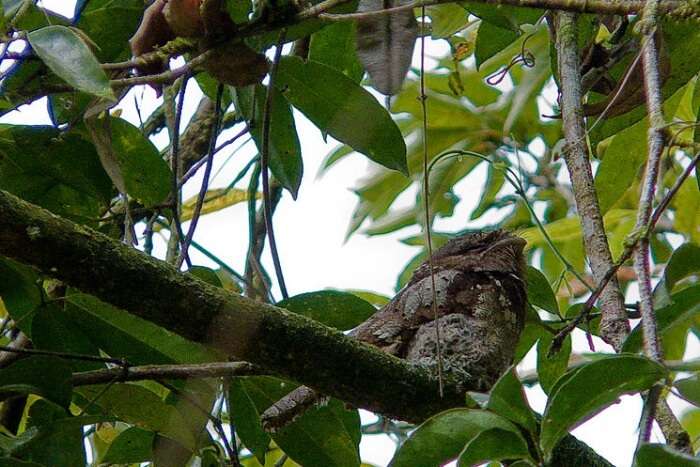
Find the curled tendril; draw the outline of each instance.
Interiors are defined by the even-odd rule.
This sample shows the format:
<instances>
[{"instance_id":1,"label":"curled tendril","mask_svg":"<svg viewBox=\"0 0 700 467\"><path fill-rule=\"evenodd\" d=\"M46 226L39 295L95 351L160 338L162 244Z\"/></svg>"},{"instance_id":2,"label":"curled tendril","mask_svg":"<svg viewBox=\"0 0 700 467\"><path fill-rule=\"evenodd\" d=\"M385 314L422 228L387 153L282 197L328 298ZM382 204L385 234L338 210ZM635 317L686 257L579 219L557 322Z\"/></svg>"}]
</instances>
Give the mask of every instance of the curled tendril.
<instances>
[{"instance_id":1,"label":"curled tendril","mask_svg":"<svg viewBox=\"0 0 700 467\"><path fill-rule=\"evenodd\" d=\"M486 78L486 82L490 85L494 86L500 84L513 67L520 63L527 68L533 68L536 63L535 56L526 46L528 40L536 34L534 33L530 34L523 40L520 53L512 58L509 64L501 70L499 70Z\"/></svg>"}]
</instances>

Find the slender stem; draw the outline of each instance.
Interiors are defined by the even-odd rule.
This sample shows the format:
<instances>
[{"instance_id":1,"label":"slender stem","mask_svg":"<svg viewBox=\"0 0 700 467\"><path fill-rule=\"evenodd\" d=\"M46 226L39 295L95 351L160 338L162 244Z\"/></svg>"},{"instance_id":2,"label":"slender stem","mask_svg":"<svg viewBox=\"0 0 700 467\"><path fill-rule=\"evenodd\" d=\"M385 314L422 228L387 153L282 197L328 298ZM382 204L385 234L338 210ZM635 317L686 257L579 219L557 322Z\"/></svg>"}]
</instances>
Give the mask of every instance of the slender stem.
<instances>
[{"instance_id":1,"label":"slender stem","mask_svg":"<svg viewBox=\"0 0 700 467\"><path fill-rule=\"evenodd\" d=\"M71 379L73 385L77 386L101 384L113 381L119 382L165 379L217 378L222 377L260 375L260 371L255 369L252 365L246 362L216 362L210 363L187 365L151 365L120 368L112 368L74 373Z\"/></svg>"},{"instance_id":2,"label":"slender stem","mask_svg":"<svg viewBox=\"0 0 700 467\"><path fill-rule=\"evenodd\" d=\"M442 398L444 393L443 386L443 373L442 350L439 315L438 314L438 304L433 257L432 238L431 232L430 191L429 180L430 176L428 154L428 126L427 97L425 89L425 27L426 15L425 6L421 6L420 69L420 99L422 114L423 178L423 201L425 222L424 227L425 242L428 254L428 261L431 280L432 302L432 308L433 318L435 322L437 370L439 389L439 394Z\"/></svg>"},{"instance_id":3,"label":"slender stem","mask_svg":"<svg viewBox=\"0 0 700 467\"><path fill-rule=\"evenodd\" d=\"M659 40L660 36L657 31L658 0L647 0L638 26L644 35L642 52L643 78L649 124L647 135L647 159L634 232L634 235L642 235L633 254L634 268L637 274L640 300L639 305L644 341L644 352L650 358L657 361L662 361L663 355L659 339L654 308L650 264L650 244L648 236L648 226L651 218L653 203L656 192L660 163L665 145L665 121L663 113L663 97L661 93L662 80L660 74ZM649 391L640 420L638 446L649 441L657 404L661 390L656 386Z\"/></svg>"},{"instance_id":4,"label":"slender stem","mask_svg":"<svg viewBox=\"0 0 700 467\"><path fill-rule=\"evenodd\" d=\"M185 94L189 75L186 75L182 81L181 87L177 96L177 100L173 122L173 128L171 138L171 168L172 172L171 187L171 196L173 220L175 227L175 232L171 231L171 235L177 235L176 241L172 242L175 253L184 240L184 234L182 228L180 217L180 202L179 179L181 170L179 162L180 132L180 126ZM187 264L188 268L192 266L186 251L184 251L183 256ZM177 261L177 254L172 254L172 261Z\"/></svg>"},{"instance_id":5,"label":"slender stem","mask_svg":"<svg viewBox=\"0 0 700 467\"><path fill-rule=\"evenodd\" d=\"M175 264L178 269L181 266L183 259L188 256L188 250L198 223L205 197L208 190L210 177L212 169L215 150L222 114L222 98L224 90L224 84L219 84L217 91L214 121L210 138L209 149L206 159L206 165L200 189L193 212L192 217L188 231L182 245L181 251Z\"/></svg>"},{"instance_id":6,"label":"slender stem","mask_svg":"<svg viewBox=\"0 0 700 467\"><path fill-rule=\"evenodd\" d=\"M279 36L270 74L266 98L264 106L264 111L262 127L261 162L263 194L263 212L270 249L276 275L283 299L289 298L284 278L276 242L273 227L269 175L269 145L273 98L274 94L274 84L276 73L282 54L282 47L284 43L285 35L285 30L282 30Z\"/></svg>"}]
</instances>

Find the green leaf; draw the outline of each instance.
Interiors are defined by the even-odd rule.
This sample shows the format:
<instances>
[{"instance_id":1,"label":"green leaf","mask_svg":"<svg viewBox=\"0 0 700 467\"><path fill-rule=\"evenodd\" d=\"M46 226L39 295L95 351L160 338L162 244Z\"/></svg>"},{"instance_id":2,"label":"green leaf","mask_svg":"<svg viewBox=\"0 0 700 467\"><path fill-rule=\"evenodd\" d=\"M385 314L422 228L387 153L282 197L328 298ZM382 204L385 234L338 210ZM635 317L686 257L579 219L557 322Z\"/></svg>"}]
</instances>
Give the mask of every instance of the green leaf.
<instances>
[{"instance_id":1,"label":"green leaf","mask_svg":"<svg viewBox=\"0 0 700 467\"><path fill-rule=\"evenodd\" d=\"M188 273L207 283L216 287L223 287L222 281L214 270L206 267L200 266L194 266L188 270Z\"/></svg>"},{"instance_id":2,"label":"green leaf","mask_svg":"<svg viewBox=\"0 0 700 467\"><path fill-rule=\"evenodd\" d=\"M469 12L487 22L499 27L518 32L522 24L535 24L540 17L544 14L543 10L531 8L525 8L502 5L495 6L474 2L460 2Z\"/></svg>"},{"instance_id":3,"label":"green leaf","mask_svg":"<svg viewBox=\"0 0 700 467\"><path fill-rule=\"evenodd\" d=\"M469 13L463 6L456 4L442 4L440 5L433 5L426 8L426 14L430 17L431 35L433 39L447 38L464 28L468 21Z\"/></svg>"},{"instance_id":4,"label":"green leaf","mask_svg":"<svg viewBox=\"0 0 700 467\"><path fill-rule=\"evenodd\" d=\"M697 188L692 180L686 179L681 186L673 200L672 205L674 209L674 221L673 226L677 232L683 234L691 241L696 243L700 243L700 192Z\"/></svg>"},{"instance_id":5,"label":"green leaf","mask_svg":"<svg viewBox=\"0 0 700 467\"><path fill-rule=\"evenodd\" d=\"M113 440L104 456L99 463L120 464L127 464L147 462L153 458L152 446L156 436L154 432L145 430L137 427L130 427L121 433Z\"/></svg>"},{"instance_id":6,"label":"green leaf","mask_svg":"<svg viewBox=\"0 0 700 467\"><path fill-rule=\"evenodd\" d=\"M400 131L388 113L370 93L339 72L322 64L309 61L305 63L298 57L285 56L280 63L275 84L285 97L318 127L340 141L347 144L381 165L408 174L406 162L406 147Z\"/></svg>"},{"instance_id":7,"label":"green leaf","mask_svg":"<svg viewBox=\"0 0 700 467\"><path fill-rule=\"evenodd\" d=\"M172 176L169 167L153 143L136 127L123 119L111 118L108 126L110 134L106 135L112 148L105 148L109 155L100 152L102 164L115 182L116 187L121 185L113 177L120 177L127 193L147 206L152 206L162 203L169 196Z\"/></svg>"},{"instance_id":8,"label":"green leaf","mask_svg":"<svg viewBox=\"0 0 700 467\"><path fill-rule=\"evenodd\" d=\"M517 428L507 420L498 415L484 410L462 409L452 409L436 415L432 417L419 426L397 452L391 462L392 467L431 467L442 464L457 457L467 443L481 433L495 428L518 434Z\"/></svg>"},{"instance_id":9,"label":"green leaf","mask_svg":"<svg viewBox=\"0 0 700 467\"><path fill-rule=\"evenodd\" d=\"M86 336L113 358L125 358L132 364L199 363L218 360L222 358L200 345L187 340L161 327L105 303L90 295L77 293L69 293L65 301L65 312L73 324L81 329Z\"/></svg>"},{"instance_id":10,"label":"green leaf","mask_svg":"<svg viewBox=\"0 0 700 467\"><path fill-rule=\"evenodd\" d=\"M354 22L349 21L347 22L339 22L331 24L318 31L311 36L308 59L328 66L342 73L356 83L360 83L364 74L364 70L358 60L355 43L356 39L356 26Z\"/></svg>"},{"instance_id":11,"label":"green leaf","mask_svg":"<svg viewBox=\"0 0 700 467\"><path fill-rule=\"evenodd\" d=\"M230 415L236 428L236 432L247 449L249 449L261 464L265 464L266 453L271 440L270 436L263 429L260 422L260 414L246 387L245 378L232 378L229 384L228 401L230 405Z\"/></svg>"},{"instance_id":12,"label":"green leaf","mask_svg":"<svg viewBox=\"0 0 700 467\"><path fill-rule=\"evenodd\" d=\"M0 370L0 393L15 392L37 394L65 408L70 405L72 389L71 380L71 368L66 361L55 357L39 356L32 356L15 362L6 368Z\"/></svg>"},{"instance_id":13,"label":"green leaf","mask_svg":"<svg viewBox=\"0 0 700 467\"><path fill-rule=\"evenodd\" d=\"M700 459L675 450L664 444L651 443L640 446L636 453L634 464L635 467L696 467L700 466Z\"/></svg>"},{"instance_id":14,"label":"green leaf","mask_svg":"<svg viewBox=\"0 0 700 467\"><path fill-rule=\"evenodd\" d=\"M63 307L58 305L54 302L49 302L38 309L31 323L31 336L34 347L38 349L59 352L70 352L78 354L100 356L99 349L82 331L79 327L74 325L64 311ZM73 371L87 371L105 368L105 363L76 360L66 360Z\"/></svg>"},{"instance_id":15,"label":"green leaf","mask_svg":"<svg viewBox=\"0 0 700 467\"><path fill-rule=\"evenodd\" d=\"M31 323L33 314L42 303L42 291L39 277L34 270L26 266L0 256L0 297L10 316L19 328L31 337Z\"/></svg>"},{"instance_id":16,"label":"green leaf","mask_svg":"<svg viewBox=\"0 0 700 467\"><path fill-rule=\"evenodd\" d=\"M332 399L328 405L311 409L296 421L272 434L272 438L294 461L306 467L333 467L356 466L360 463L358 447L360 436L359 415L356 410L348 411L342 402ZM266 377L245 377L240 379L246 392L246 397L252 401L259 414L294 388L293 384L276 378ZM258 432L256 441L261 448L265 438ZM259 419L254 417L255 422L248 422L247 426L252 423L259 424ZM257 427L253 427L254 431L259 431Z\"/></svg>"},{"instance_id":17,"label":"green leaf","mask_svg":"<svg viewBox=\"0 0 700 467\"><path fill-rule=\"evenodd\" d=\"M303 175L303 163L300 144L295 126L295 122L290 105L279 90L274 88L272 98L272 106L270 119L269 152L269 166L273 174L292 195L295 200ZM259 151L262 147L262 131L265 103L268 88L259 84L254 87L236 88L236 103L238 107L249 121L250 131Z\"/></svg>"},{"instance_id":18,"label":"green leaf","mask_svg":"<svg viewBox=\"0 0 700 467\"><path fill-rule=\"evenodd\" d=\"M567 371L569 359L571 352L571 339L570 335L566 337L560 350L555 354L550 357L549 352L551 345L553 336L550 334L545 334L539 340L537 346L537 371L540 384L544 392L551 395L551 391L558 379Z\"/></svg>"},{"instance_id":19,"label":"green leaf","mask_svg":"<svg viewBox=\"0 0 700 467\"><path fill-rule=\"evenodd\" d=\"M226 10L234 23L237 24L243 24L249 22L249 16L253 9L253 3L249 0L225 0L225 4Z\"/></svg>"},{"instance_id":20,"label":"green leaf","mask_svg":"<svg viewBox=\"0 0 700 467\"><path fill-rule=\"evenodd\" d=\"M664 272L665 284L671 292L675 284L686 277L700 273L700 245L690 243L686 243L676 249L669 260Z\"/></svg>"},{"instance_id":21,"label":"green leaf","mask_svg":"<svg viewBox=\"0 0 700 467\"><path fill-rule=\"evenodd\" d=\"M32 203L37 204L57 214L78 222L84 222L98 217L102 213L112 197L112 184L103 169L93 145L74 132L63 133L53 127L37 126L0 126L0 187Z\"/></svg>"},{"instance_id":22,"label":"green leaf","mask_svg":"<svg viewBox=\"0 0 700 467\"><path fill-rule=\"evenodd\" d=\"M29 33L27 38L34 51L53 72L78 90L114 101L116 99L111 88L108 78L102 69L97 59L82 39L70 28L63 26L48 26Z\"/></svg>"},{"instance_id":23,"label":"green leaf","mask_svg":"<svg viewBox=\"0 0 700 467\"><path fill-rule=\"evenodd\" d=\"M665 334L679 328L686 328L694 323L697 315L700 313L700 285L695 285L679 291L671 296L671 303L659 309L655 310L655 314L657 322L657 328L663 343ZM641 326L636 326L628 336L623 345L623 352L636 352L642 350L643 334Z\"/></svg>"},{"instance_id":24,"label":"green leaf","mask_svg":"<svg viewBox=\"0 0 700 467\"><path fill-rule=\"evenodd\" d=\"M26 460L35 461L47 466L70 467L86 465L86 458L83 440L83 426L103 421L103 417L85 416L72 417L64 408L43 399L38 399L29 408L25 433L37 430L36 435L32 437L20 448L14 451L13 454Z\"/></svg>"},{"instance_id":25,"label":"green leaf","mask_svg":"<svg viewBox=\"0 0 700 467\"><path fill-rule=\"evenodd\" d=\"M113 62L129 58L131 54L128 41L140 23L144 8L142 0L120 0L116 1L100 2L90 1L83 10L76 25L96 46L94 53L101 62Z\"/></svg>"},{"instance_id":26,"label":"green leaf","mask_svg":"<svg viewBox=\"0 0 700 467\"><path fill-rule=\"evenodd\" d=\"M480 464L489 461L494 461L518 459L530 459L527 443L517 432L498 428L494 428L482 432L469 441L460 455L458 461L458 467L467 467Z\"/></svg>"},{"instance_id":27,"label":"green leaf","mask_svg":"<svg viewBox=\"0 0 700 467\"><path fill-rule=\"evenodd\" d=\"M644 357L626 354L620 354L590 362L568 372L552 390L542 421L540 439L540 445L546 457L550 457L555 446L571 429L593 416L615 401L623 394L640 392L650 388L653 384L664 378L667 373L663 366Z\"/></svg>"},{"instance_id":28,"label":"green leaf","mask_svg":"<svg viewBox=\"0 0 700 467\"><path fill-rule=\"evenodd\" d=\"M500 52L511 43L518 39L519 33L509 29L505 29L501 27L497 26L490 22L482 21L479 27L475 47L475 54L477 70L490 58Z\"/></svg>"},{"instance_id":29,"label":"green leaf","mask_svg":"<svg viewBox=\"0 0 700 467\"><path fill-rule=\"evenodd\" d=\"M489 399L486 408L491 411L506 418L511 421L520 425L528 430L531 434L535 435L538 430L537 421L529 405L522 385L519 380L513 366L511 369L502 375L490 391Z\"/></svg>"},{"instance_id":30,"label":"green leaf","mask_svg":"<svg viewBox=\"0 0 700 467\"><path fill-rule=\"evenodd\" d=\"M373 305L354 294L347 292L328 290L300 294L280 302L275 305L320 322L328 326L343 330L349 330L363 322L377 311Z\"/></svg>"},{"instance_id":31,"label":"green leaf","mask_svg":"<svg viewBox=\"0 0 700 467\"><path fill-rule=\"evenodd\" d=\"M546 277L538 270L528 265L526 273L527 292L528 298L531 304L551 313L557 315L559 314L559 309L556 297Z\"/></svg>"},{"instance_id":32,"label":"green leaf","mask_svg":"<svg viewBox=\"0 0 700 467\"><path fill-rule=\"evenodd\" d=\"M595 181L595 186L599 201L601 213L605 213L622 197L630 184L630 180L636 179L639 171L646 158L646 136L647 130L645 122L640 122L616 134L605 151L603 159L596 172Z\"/></svg>"},{"instance_id":33,"label":"green leaf","mask_svg":"<svg viewBox=\"0 0 700 467\"><path fill-rule=\"evenodd\" d=\"M683 398L697 406L700 406L700 380L696 374L695 376L675 381L673 385L677 388L679 392L683 397Z\"/></svg>"},{"instance_id":34,"label":"green leaf","mask_svg":"<svg viewBox=\"0 0 700 467\"><path fill-rule=\"evenodd\" d=\"M191 451L195 449L195 435L187 428L189 425L183 416L174 406L166 404L159 396L142 386L134 384L124 383L110 386L99 385L82 387L76 390L88 401L92 401L105 413L110 414L119 419L144 429L159 433L179 443Z\"/></svg>"}]
</instances>

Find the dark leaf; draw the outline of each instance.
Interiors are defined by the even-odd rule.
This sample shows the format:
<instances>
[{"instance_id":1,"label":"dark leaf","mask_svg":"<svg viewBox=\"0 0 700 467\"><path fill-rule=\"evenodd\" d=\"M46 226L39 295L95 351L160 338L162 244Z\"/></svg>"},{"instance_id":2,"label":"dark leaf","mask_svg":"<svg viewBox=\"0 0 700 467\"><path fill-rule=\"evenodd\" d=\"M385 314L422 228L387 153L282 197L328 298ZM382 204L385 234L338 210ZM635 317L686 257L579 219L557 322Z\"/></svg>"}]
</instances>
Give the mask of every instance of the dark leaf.
<instances>
[{"instance_id":1,"label":"dark leaf","mask_svg":"<svg viewBox=\"0 0 700 467\"><path fill-rule=\"evenodd\" d=\"M275 304L276 305L320 322L328 326L343 330L352 329L364 321L376 312L376 307L354 294L340 291L326 290L301 294Z\"/></svg>"},{"instance_id":2,"label":"dark leaf","mask_svg":"<svg viewBox=\"0 0 700 467\"><path fill-rule=\"evenodd\" d=\"M275 84L289 102L300 110L319 128L340 141L347 144L381 165L407 174L406 157L406 148L402 134L388 113L371 94L341 73L324 65L313 62L305 63L297 57L283 57L279 65L278 74Z\"/></svg>"}]
</instances>

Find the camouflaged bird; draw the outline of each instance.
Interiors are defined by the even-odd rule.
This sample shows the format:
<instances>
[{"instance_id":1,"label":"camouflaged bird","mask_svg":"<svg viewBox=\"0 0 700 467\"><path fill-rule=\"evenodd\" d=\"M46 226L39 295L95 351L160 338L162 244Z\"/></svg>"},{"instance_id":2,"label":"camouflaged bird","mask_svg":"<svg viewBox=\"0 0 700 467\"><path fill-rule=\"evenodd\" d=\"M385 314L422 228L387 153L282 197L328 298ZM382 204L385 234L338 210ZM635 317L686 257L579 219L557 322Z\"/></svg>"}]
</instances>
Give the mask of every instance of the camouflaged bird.
<instances>
[{"instance_id":1,"label":"camouflaged bird","mask_svg":"<svg viewBox=\"0 0 700 467\"><path fill-rule=\"evenodd\" d=\"M489 232L466 233L449 241L433 253L434 293L429 262L425 262L416 269L410 281L390 302L349 334L355 338L375 346L386 352L436 372L438 367L436 326L439 326L442 372L463 382L466 390L486 392L512 363L516 346L524 325L526 304L524 247L526 243L523 239L501 230ZM318 402L319 397L313 390L302 386L269 408L262 417L266 429L273 430L289 423L307 407ZM437 301L437 320L433 306L433 295Z\"/></svg>"}]
</instances>

